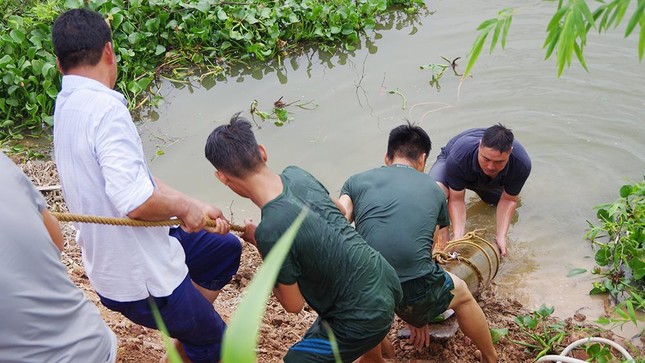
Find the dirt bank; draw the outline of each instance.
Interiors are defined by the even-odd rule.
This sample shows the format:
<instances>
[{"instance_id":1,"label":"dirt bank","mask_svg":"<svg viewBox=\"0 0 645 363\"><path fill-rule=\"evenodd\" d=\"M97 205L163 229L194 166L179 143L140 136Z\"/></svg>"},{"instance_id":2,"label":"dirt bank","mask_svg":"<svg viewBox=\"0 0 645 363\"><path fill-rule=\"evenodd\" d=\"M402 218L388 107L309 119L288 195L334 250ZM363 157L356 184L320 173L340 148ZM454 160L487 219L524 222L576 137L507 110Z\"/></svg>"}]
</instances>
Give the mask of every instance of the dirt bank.
<instances>
[{"instance_id":1,"label":"dirt bank","mask_svg":"<svg viewBox=\"0 0 645 363\"><path fill-rule=\"evenodd\" d=\"M164 349L160 334L156 331L133 324L119 314L109 311L102 306L89 283L81 262L80 251L74 240L75 231L69 223L62 223L66 243L62 259L72 279L99 308L104 319L119 339L118 362L157 362L164 353ZM529 351L516 341L531 342L514 321L515 317L531 314L516 300L497 298L494 283L478 299L492 329L508 328L508 333L496 345L501 362L533 362L537 353ZM299 339L317 315L308 308L299 314L287 314L273 297L269 301L261 330L258 348L259 362L279 362L289 347ZM418 350L403 340L396 337L397 331L405 326L398 318L390 331L390 339L394 344L397 362L435 362L448 363L475 362L475 346L459 331L451 340L433 342L429 348ZM253 276L260 261L257 251L252 246L246 246L243 251L241 266L231 283L224 288L215 303L215 307L225 320L229 319L243 295L244 290ZM56 188L58 180L54 165L50 162L26 162L19 165L36 185L48 190L42 190L52 211L67 211L60 189ZM583 315L579 314L564 321L550 320L553 324L561 324L566 334L557 352L574 340L592 335L605 337L619 342L640 359L636 361L645 362L645 349L635 347L616 336L610 331L605 331L587 323ZM584 359L581 352L576 352L579 357Z\"/></svg>"}]
</instances>

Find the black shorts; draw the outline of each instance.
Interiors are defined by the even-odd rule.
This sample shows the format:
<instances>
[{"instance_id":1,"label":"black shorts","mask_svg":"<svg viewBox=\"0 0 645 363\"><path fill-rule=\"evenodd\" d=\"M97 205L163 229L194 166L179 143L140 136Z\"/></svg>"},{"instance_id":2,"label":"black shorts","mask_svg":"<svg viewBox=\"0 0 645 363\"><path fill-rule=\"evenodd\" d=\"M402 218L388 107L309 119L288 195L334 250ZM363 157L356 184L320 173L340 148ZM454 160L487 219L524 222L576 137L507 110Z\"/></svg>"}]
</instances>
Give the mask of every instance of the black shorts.
<instances>
[{"instance_id":1,"label":"black shorts","mask_svg":"<svg viewBox=\"0 0 645 363\"><path fill-rule=\"evenodd\" d=\"M397 306L396 313L402 320L418 328L425 326L447 309L454 296L451 292L454 288L454 284L449 274L442 269L438 269L435 273L431 273L421 277L402 283L403 297L401 304Z\"/></svg>"}]
</instances>

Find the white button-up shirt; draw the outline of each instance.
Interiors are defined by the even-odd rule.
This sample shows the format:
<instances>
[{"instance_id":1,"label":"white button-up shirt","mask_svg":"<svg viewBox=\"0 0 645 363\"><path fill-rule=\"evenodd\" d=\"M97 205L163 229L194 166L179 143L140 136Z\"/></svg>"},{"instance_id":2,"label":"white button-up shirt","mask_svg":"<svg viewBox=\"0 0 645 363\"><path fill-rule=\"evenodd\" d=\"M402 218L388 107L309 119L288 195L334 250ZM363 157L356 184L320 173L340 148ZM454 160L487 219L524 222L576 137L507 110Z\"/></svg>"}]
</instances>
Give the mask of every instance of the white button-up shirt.
<instances>
[{"instance_id":1,"label":"white button-up shirt","mask_svg":"<svg viewBox=\"0 0 645 363\"><path fill-rule=\"evenodd\" d=\"M155 184L145 160L140 138L127 108L124 96L95 80L79 76L68 75L63 77L61 91L57 97L54 116L54 156L68 209L73 213L114 217L123 217L141 205L152 195ZM188 273L183 249L176 239L168 235L169 227L128 227L78 223L77 243L81 246L84 266L91 283L99 294L116 301L133 301L147 298L150 294L157 297L170 295Z\"/></svg>"}]
</instances>

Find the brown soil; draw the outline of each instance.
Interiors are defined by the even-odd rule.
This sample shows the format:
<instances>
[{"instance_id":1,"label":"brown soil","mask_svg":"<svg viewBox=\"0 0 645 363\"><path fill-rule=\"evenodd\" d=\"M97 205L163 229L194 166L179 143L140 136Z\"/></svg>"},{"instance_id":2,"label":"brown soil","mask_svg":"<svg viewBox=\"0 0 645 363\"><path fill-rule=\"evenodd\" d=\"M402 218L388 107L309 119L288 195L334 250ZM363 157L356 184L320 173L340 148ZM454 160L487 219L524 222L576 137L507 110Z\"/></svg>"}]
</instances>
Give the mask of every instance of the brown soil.
<instances>
[{"instance_id":1,"label":"brown soil","mask_svg":"<svg viewBox=\"0 0 645 363\"><path fill-rule=\"evenodd\" d=\"M159 332L133 324L121 315L104 308L99 302L83 269L79 249L74 240L75 231L69 223L62 223L62 228L67 241L61 261L67 266L70 277L98 307L104 319L119 338L118 362L158 362L165 350ZM300 314L288 314L272 296L268 303L260 334L258 362L279 362L291 345L296 343L317 316L308 306ZM515 300L496 297L495 288L494 283L478 298L491 328L507 328L509 333L496 344L500 362L533 362L537 354L512 341L529 341L514 321L515 316L530 314L521 304ZM407 339L400 339L395 335L405 325L397 318L388 336L395 347L396 362L476 362L474 345L459 330L453 338L446 341L434 341L429 348L419 350L408 343ZM225 320L229 320L261 261L255 248L247 245L243 251L242 260L238 273L222 291L215 303L215 307ZM562 323L567 334L557 350L558 353L571 342L587 336L600 336L615 340L628 349L632 355L640 357L637 361L645 362L645 351L642 342L636 347L614 335L611 331L602 330L585 322L584 314L577 315L560 322L552 319L551 323ZM54 186L59 183L53 162L29 162L18 164L38 187ZM43 191L51 211L67 211L59 188L51 191ZM582 352L576 352L577 357L583 359Z\"/></svg>"}]
</instances>

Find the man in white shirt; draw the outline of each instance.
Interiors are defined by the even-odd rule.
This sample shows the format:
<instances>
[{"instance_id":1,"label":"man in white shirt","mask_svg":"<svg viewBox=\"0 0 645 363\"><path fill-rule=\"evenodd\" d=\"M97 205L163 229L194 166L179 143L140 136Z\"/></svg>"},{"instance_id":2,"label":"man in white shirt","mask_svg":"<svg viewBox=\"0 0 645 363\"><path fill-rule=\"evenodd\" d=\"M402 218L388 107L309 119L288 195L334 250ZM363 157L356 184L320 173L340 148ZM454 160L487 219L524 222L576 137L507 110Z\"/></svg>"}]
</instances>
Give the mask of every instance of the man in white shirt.
<instances>
[{"instance_id":1,"label":"man in white shirt","mask_svg":"<svg viewBox=\"0 0 645 363\"><path fill-rule=\"evenodd\" d=\"M154 227L144 228L83 224L77 225L77 240L81 248L86 273L105 306L121 313L134 322L152 328L158 328L150 312L150 302L155 301L171 336L179 341L180 352L193 362L217 362L225 324L212 305L220 290L238 270L242 242L229 232L229 225L219 209L191 198L153 177L146 163L139 136L127 108L124 96L113 90L117 77L117 61L112 42L111 30L101 15L86 9L74 9L61 14L53 24L52 37L59 68L63 74L62 88L57 98L54 116L54 154L68 208L73 213L151 220L158 220L176 217L183 221L182 228ZM216 227L204 229L204 216L216 220Z\"/></svg>"}]
</instances>

